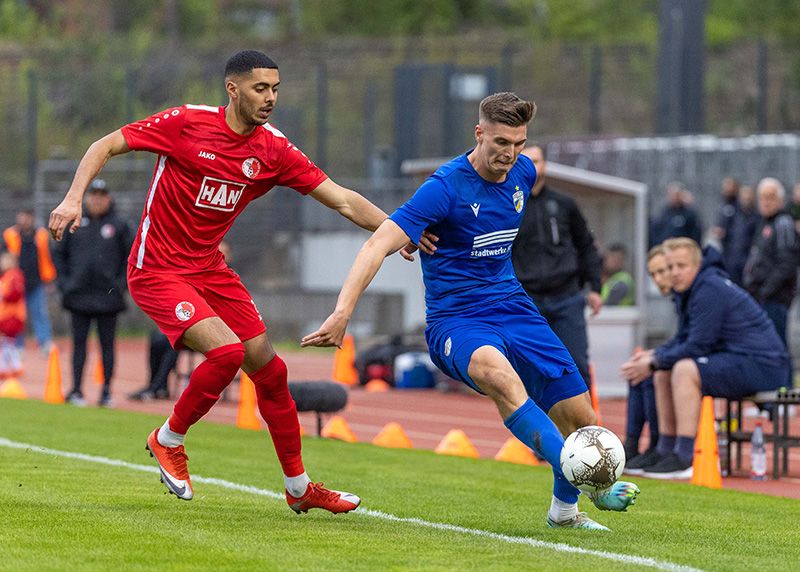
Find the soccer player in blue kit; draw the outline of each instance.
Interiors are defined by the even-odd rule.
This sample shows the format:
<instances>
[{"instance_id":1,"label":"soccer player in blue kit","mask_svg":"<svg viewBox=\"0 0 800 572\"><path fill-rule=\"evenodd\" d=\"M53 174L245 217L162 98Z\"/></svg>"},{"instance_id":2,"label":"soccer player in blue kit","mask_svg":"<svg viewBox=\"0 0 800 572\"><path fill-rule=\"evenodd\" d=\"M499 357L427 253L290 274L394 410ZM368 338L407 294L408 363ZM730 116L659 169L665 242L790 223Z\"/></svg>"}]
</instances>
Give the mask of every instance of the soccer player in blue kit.
<instances>
[{"instance_id":1,"label":"soccer player in blue kit","mask_svg":"<svg viewBox=\"0 0 800 572\"><path fill-rule=\"evenodd\" d=\"M436 252L421 255L427 310L426 337L433 362L445 373L493 399L507 428L521 441L540 454L553 466L554 479L553 496L546 523L551 527L609 530L577 510L579 492L562 474L559 461L564 437L578 428L596 423L587 388L572 358L516 279L511 260L511 248L522 218L524 201L536 179L535 167L528 158L519 154L527 141L527 127L536 112L536 105L508 92L489 95L481 102L473 149L440 167L415 193L380 226L360 250L339 295L336 308L318 330L302 338L302 346L340 346L356 303L379 269L385 257L411 242L416 244L425 230L438 237ZM640 491L634 483L618 481L610 489L588 496L602 510L626 511Z\"/></svg>"}]
</instances>

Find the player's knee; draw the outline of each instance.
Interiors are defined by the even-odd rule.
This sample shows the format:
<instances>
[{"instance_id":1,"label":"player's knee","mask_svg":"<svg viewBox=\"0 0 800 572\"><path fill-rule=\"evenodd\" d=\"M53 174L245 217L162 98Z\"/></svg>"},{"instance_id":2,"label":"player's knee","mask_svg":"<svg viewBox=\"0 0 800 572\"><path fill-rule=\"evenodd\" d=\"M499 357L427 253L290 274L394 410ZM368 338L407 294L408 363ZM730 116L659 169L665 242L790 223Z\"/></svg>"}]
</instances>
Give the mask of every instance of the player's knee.
<instances>
[{"instance_id":1,"label":"player's knee","mask_svg":"<svg viewBox=\"0 0 800 572\"><path fill-rule=\"evenodd\" d=\"M283 390L288 391L287 378L288 380L288 369L281 357L276 354L269 362L258 371L254 373L251 377L257 388L262 387L272 392Z\"/></svg>"},{"instance_id":2,"label":"player's knee","mask_svg":"<svg viewBox=\"0 0 800 572\"><path fill-rule=\"evenodd\" d=\"M245 354L245 350L244 345L240 342L221 346L208 351L205 355L207 362L212 365L222 374L230 374L231 379L240 368L243 362Z\"/></svg>"}]
</instances>

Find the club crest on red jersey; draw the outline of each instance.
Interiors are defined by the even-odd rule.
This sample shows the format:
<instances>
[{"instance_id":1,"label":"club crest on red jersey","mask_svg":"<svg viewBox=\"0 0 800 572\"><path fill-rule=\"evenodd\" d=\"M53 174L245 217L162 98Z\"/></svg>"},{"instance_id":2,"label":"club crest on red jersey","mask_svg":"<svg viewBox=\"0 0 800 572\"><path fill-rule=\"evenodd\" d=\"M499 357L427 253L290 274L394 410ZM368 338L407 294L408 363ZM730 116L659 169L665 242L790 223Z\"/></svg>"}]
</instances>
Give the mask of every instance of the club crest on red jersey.
<instances>
[{"instance_id":1,"label":"club crest on red jersey","mask_svg":"<svg viewBox=\"0 0 800 572\"><path fill-rule=\"evenodd\" d=\"M257 158L252 157L247 159L243 162L242 167L243 174L249 178L253 179L257 177L261 170L261 164Z\"/></svg>"},{"instance_id":2,"label":"club crest on red jersey","mask_svg":"<svg viewBox=\"0 0 800 572\"><path fill-rule=\"evenodd\" d=\"M200 190L196 199L195 205L202 208L206 208L228 212L233 212L238 202L242 196L246 185L241 183L227 181L210 177L205 177L201 184Z\"/></svg>"},{"instance_id":3,"label":"club crest on red jersey","mask_svg":"<svg viewBox=\"0 0 800 572\"><path fill-rule=\"evenodd\" d=\"M187 321L192 318L195 312L195 308L193 304L187 301L182 301L176 306L175 310L175 314L178 319L183 322Z\"/></svg>"}]
</instances>

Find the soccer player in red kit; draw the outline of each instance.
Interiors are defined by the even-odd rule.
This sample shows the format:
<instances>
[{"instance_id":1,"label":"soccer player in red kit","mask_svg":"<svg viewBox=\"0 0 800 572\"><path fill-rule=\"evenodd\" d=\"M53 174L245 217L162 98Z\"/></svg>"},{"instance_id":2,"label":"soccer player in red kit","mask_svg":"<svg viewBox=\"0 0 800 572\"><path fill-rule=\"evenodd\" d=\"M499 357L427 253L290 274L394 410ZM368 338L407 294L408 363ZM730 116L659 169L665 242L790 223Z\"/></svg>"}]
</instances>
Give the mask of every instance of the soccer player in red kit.
<instances>
[{"instance_id":1,"label":"soccer player in red kit","mask_svg":"<svg viewBox=\"0 0 800 572\"><path fill-rule=\"evenodd\" d=\"M330 490L311 482L303 467L299 424L295 405L288 390L286 365L271 347L260 313L236 274L227 267L217 246L247 203L265 194L275 185L287 186L324 204L363 228L374 231L387 215L359 194L333 182L279 131L267 123L277 99L279 76L277 65L261 51L242 51L231 57L225 68L225 84L229 99L228 106L182 105L125 126L93 143L80 163L66 197L50 216L49 229L57 241L71 224L71 233L80 225L82 194L110 157L134 150L146 150L159 155L138 232L129 257L128 284L133 299L158 325L176 348L186 346L204 354L206 359L195 370L166 423L148 436L147 447L159 464L162 480L170 492L188 501L193 495L183 444L187 430L210 410L241 367L255 383L259 411L266 421L284 474L287 503L298 513L317 507L336 513L356 509L361 500L353 494ZM411 260L412 245L402 254Z\"/></svg>"}]
</instances>

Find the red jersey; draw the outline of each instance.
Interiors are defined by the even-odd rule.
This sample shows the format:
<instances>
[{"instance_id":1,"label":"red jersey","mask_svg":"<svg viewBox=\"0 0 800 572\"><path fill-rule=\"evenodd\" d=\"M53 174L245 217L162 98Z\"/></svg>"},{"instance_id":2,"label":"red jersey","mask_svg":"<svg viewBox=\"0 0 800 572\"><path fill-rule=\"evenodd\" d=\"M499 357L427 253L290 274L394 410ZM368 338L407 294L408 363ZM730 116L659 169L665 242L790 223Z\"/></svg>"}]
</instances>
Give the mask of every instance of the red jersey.
<instances>
[{"instance_id":1,"label":"red jersey","mask_svg":"<svg viewBox=\"0 0 800 572\"><path fill-rule=\"evenodd\" d=\"M11 268L0 274L0 335L13 338L24 332L26 316L24 275L19 268Z\"/></svg>"},{"instance_id":2,"label":"red jersey","mask_svg":"<svg viewBox=\"0 0 800 572\"><path fill-rule=\"evenodd\" d=\"M225 267L218 246L236 218L250 201L263 195L276 185L290 187L303 194L309 194L328 177L278 130L268 124L258 127L250 135L242 136L230 129L225 120L225 108L189 104L163 111L149 118L122 127L122 133L130 149L150 151L159 155L138 232L128 262L139 269L177 273L190 273Z\"/></svg>"}]
</instances>

